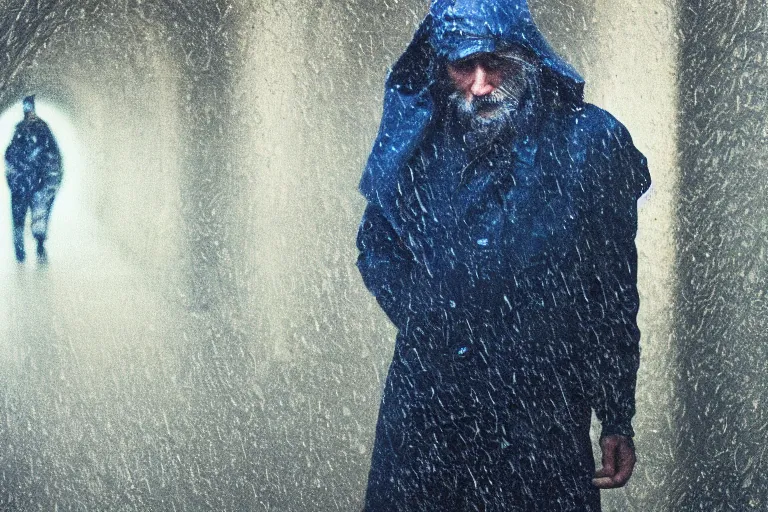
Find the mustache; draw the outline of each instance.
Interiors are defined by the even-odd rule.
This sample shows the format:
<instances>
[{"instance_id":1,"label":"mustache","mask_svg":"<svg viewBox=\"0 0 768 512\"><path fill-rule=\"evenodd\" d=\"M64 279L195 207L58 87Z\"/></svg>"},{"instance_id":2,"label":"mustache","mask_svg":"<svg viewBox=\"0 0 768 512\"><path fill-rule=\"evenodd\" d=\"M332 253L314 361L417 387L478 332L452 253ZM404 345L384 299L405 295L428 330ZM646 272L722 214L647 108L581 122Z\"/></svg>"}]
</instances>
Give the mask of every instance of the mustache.
<instances>
[{"instance_id":1,"label":"mustache","mask_svg":"<svg viewBox=\"0 0 768 512\"><path fill-rule=\"evenodd\" d=\"M487 95L474 97L469 100L459 91L455 91L449 94L449 101L461 116L471 117L502 108L508 111L514 111L520 107L527 93L536 87L538 81L534 77L524 75L503 81L494 91Z\"/></svg>"},{"instance_id":2,"label":"mustache","mask_svg":"<svg viewBox=\"0 0 768 512\"><path fill-rule=\"evenodd\" d=\"M470 103L470 107L476 111L481 111L500 106L511 101L509 97L498 89L492 93L485 96L474 98Z\"/></svg>"},{"instance_id":3,"label":"mustache","mask_svg":"<svg viewBox=\"0 0 768 512\"><path fill-rule=\"evenodd\" d=\"M468 120L477 116L497 110L512 111L516 110L520 103L520 98L511 97L503 91L498 89L493 92L485 96L477 97L467 100L463 94L459 92L450 93L449 100L460 117L464 118Z\"/></svg>"}]
</instances>

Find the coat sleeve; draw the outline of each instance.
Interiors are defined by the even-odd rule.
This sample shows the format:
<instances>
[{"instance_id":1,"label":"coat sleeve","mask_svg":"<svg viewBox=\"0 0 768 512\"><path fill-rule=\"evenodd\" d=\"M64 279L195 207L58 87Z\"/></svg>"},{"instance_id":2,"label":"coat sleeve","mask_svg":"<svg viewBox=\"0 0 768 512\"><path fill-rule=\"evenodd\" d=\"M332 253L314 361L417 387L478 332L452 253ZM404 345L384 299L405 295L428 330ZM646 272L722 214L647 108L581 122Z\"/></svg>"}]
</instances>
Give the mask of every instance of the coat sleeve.
<instances>
[{"instance_id":1,"label":"coat sleeve","mask_svg":"<svg viewBox=\"0 0 768 512\"><path fill-rule=\"evenodd\" d=\"M358 256L357 265L366 286L376 299L383 310L398 329L402 330L406 328L408 306L411 287L411 276L414 266L414 261L412 255L384 215L380 207L369 203L367 207L360 225L357 240Z\"/></svg>"},{"instance_id":2,"label":"coat sleeve","mask_svg":"<svg viewBox=\"0 0 768 512\"><path fill-rule=\"evenodd\" d=\"M58 145L54 136L47 124L43 122L40 127L38 136L41 141L40 143L43 147L46 153L53 158L59 158L59 150Z\"/></svg>"},{"instance_id":3,"label":"coat sleeve","mask_svg":"<svg viewBox=\"0 0 768 512\"><path fill-rule=\"evenodd\" d=\"M60 178L61 166L61 157L59 147L53 134L47 124L43 122L39 131L39 137L43 150L43 163L46 175L48 179L54 178Z\"/></svg>"},{"instance_id":4,"label":"coat sleeve","mask_svg":"<svg viewBox=\"0 0 768 512\"><path fill-rule=\"evenodd\" d=\"M12 167L18 165L19 155L19 127L17 126L14 131L13 137L11 142L7 148L4 155L6 164Z\"/></svg>"},{"instance_id":5,"label":"coat sleeve","mask_svg":"<svg viewBox=\"0 0 768 512\"><path fill-rule=\"evenodd\" d=\"M635 390L640 351L639 347L640 333L636 319L639 307L639 297L637 287L637 252L635 241L637 230L637 200L651 185L645 157L633 146L630 135L622 125L617 122L609 132L610 136L600 144L598 160L595 164L596 173L595 194L592 204L592 236L590 241L593 256L594 276L590 299L593 314L592 329L594 344L595 413L602 424L602 435L634 435L631 422L635 412Z\"/></svg>"}]
</instances>

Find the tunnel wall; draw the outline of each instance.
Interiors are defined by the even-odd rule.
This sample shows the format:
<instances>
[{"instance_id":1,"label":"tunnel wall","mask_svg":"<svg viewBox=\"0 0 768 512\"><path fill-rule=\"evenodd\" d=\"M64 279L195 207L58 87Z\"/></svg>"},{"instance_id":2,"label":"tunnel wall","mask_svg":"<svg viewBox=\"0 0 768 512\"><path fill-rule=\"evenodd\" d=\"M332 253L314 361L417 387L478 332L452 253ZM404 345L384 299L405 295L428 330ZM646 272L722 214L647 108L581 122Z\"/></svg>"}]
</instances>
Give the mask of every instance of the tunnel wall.
<instances>
[{"instance_id":1,"label":"tunnel wall","mask_svg":"<svg viewBox=\"0 0 768 512\"><path fill-rule=\"evenodd\" d=\"M680 1L680 55L679 98L681 109L679 146L681 166L680 192L677 205L678 227L675 233L677 245L676 338L679 345L676 418L679 430L675 446L676 463L672 477L675 510L761 510L768 504L768 481L764 454L768 438L766 408L768 389L766 330L766 261L768 221L768 186L766 180L768 122L768 73L766 65L768 6L762 1L712 2Z\"/></svg>"},{"instance_id":2,"label":"tunnel wall","mask_svg":"<svg viewBox=\"0 0 768 512\"><path fill-rule=\"evenodd\" d=\"M276 429L273 437L281 453L296 455L286 460L302 460L302 467L282 459L269 461L275 471L285 473L286 465L305 491L274 498L284 507L296 510L308 508L355 510L359 508L366 479L373 431L384 372L392 352L393 330L361 284L355 264L357 254L354 241L363 203L356 186L378 124L384 73L410 38L424 8L414 2L382 4L373 10L368 2L292 2L262 7L247 34L247 57L237 85L247 124L248 141L238 153L239 168L246 177L240 206L243 259L237 262L235 272L248 277L239 287L243 306L247 346L254 359L253 383L268 396L289 397L290 409L268 403L269 416L306 446L312 446L311 454L288 444Z\"/></svg>"},{"instance_id":3,"label":"tunnel wall","mask_svg":"<svg viewBox=\"0 0 768 512\"><path fill-rule=\"evenodd\" d=\"M259 322L270 342L268 352L281 359L311 356L330 338L341 347L349 340L367 353L372 346L382 347L359 339L361 321L369 326L373 317L384 340L391 338L392 330L362 288L356 268L354 240L363 202L357 191L357 183L378 124L385 72L407 41L423 13L423 6L413 1L370 9L362 2L329 2L322 4L298 1L284 3L280 9L264 8L248 38L248 54L239 85L249 125L247 151L240 151L241 167L249 178L243 214L247 215L245 263L251 268L250 290L243 299L249 303L253 322ZM364 311L354 306L364 304Z\"/></svg>"},{"instance_id":4,"label":"tunnel wall","mask_svg":"<svg viewBox=\"0 0 768 512\"><path fill-rule=\"evenodd\" d=\"M88 106L88 113L79 126L88 157L85 164L90 171L84 198L102 228L141 266L147 268L159 265L158 273L172 273L172 262L181 258L180 205L179 181L180 173L180 133L177 96L177 77L173 73L173 66L166 56L156 54L152 54L134 68L111 70L100 76L81 74L72 86L76 102ZM124 87L113 88L117 82ZM93 91L104 91L95 96Z\"/></svg>"}]
</instances>

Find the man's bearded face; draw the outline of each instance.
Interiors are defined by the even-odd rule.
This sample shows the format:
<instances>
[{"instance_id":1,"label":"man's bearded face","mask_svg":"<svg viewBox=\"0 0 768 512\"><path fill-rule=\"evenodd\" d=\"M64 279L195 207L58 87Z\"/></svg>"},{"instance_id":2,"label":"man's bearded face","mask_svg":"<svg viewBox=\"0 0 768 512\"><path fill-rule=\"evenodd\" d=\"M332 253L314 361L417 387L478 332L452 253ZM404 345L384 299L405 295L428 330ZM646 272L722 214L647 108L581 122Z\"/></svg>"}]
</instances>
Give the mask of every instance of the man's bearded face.
<instances>
[{"instance_id":1,"label":"man's bearded face","mask_svg":"<svg viewBox=\"0 0 768 512\"><path fill-rule=\"evenodd\" d=\"M474 55L448 65L448 73L454 89L448 96L449 105L459 124L466 132L465 138L470 145L474 146L492 142L495 138L504 133L516 133L540 102L540 69L535 59L519 51L510 51L501 53L483 53Z\"/></svg>"}]
</instances>

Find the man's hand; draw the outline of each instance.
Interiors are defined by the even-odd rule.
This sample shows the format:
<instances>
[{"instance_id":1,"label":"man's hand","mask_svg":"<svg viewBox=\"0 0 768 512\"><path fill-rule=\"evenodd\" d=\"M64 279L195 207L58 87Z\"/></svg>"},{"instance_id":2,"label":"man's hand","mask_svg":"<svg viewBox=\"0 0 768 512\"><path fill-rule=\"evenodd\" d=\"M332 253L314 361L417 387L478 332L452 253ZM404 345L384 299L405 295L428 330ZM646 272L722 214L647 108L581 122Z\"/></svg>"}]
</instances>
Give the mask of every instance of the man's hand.
<instances>
[{"instance_id":1,"label":"man's hand","mask_svg":"<svg viewBox=\"0 0 768 512\"><path fill-rule=\"evenodd\" d=\"M612 435L601 438L600 445L602 452L602 468L595 472L595 477L592 481L593 485L601 489L608 489L621 487L625 485L632 474L636 459L634 446L630 437L619 435Z\"/></svg>"}]
</instances>

